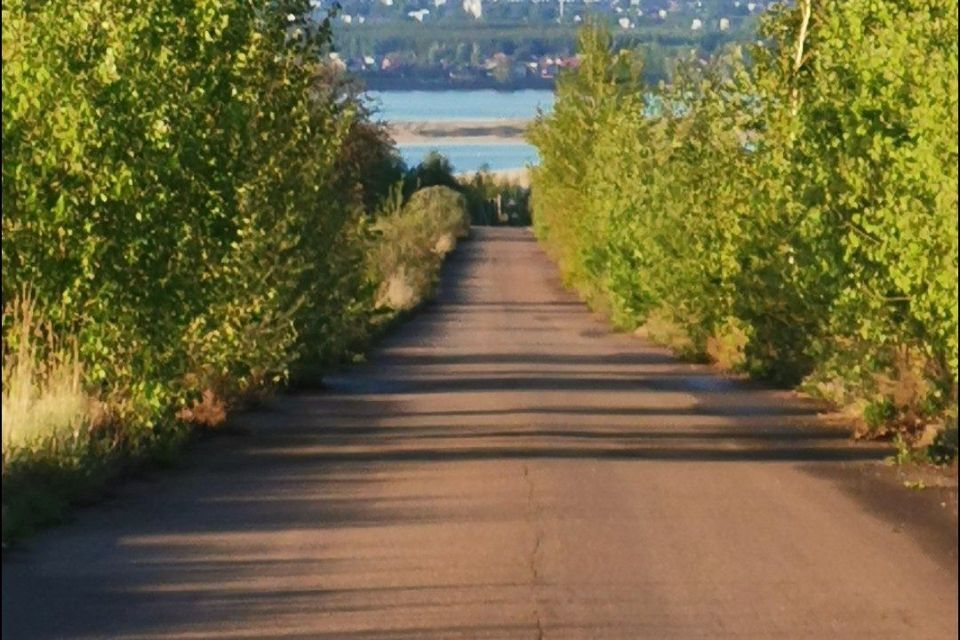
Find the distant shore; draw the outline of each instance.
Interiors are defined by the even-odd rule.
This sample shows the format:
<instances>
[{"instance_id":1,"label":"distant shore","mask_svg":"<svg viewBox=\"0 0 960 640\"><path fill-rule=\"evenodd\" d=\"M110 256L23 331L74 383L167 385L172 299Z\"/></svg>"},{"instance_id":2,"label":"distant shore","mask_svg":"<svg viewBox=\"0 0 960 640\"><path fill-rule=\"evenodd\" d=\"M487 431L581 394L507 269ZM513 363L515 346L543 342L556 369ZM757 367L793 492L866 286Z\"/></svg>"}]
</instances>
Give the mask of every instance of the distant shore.
<instances>
[{"instance_id":1,"label":"distant shore","mask_svg":"<svg viewBox=\"0 0 960 640\"><path fill-rule=\"evenodd\" d=\"M486 172L496 178L498 182L516 185L526 188L530 186L530 173L528 168L513 168L515 169L494 170ZM457 175L460 180L469 179L477 173L475 172L464 172Z\"/></svg>"},{"instance_id":2,"label":"distant shore","mask_svg":"<svg viewBox=\"0 0 960 640\"><path fill-rule=\"evenodd\" d=\"M454 144L513 144L525 142L524 135L531 122L530 120L479 120L432 122L394 122L388 124L392 138L399 144L428 144L433 143Z\"/></svg>"},{"instance_id":3,"label":"distant shore","mask_svg":"<svg viewBox=\"0 0 960 640\"><path fill-rule=\"evenodd\" d=\"M506 92L528 90L553 90L555 86L555 78L534 78L505 82L499 82L492 78L460 79L456 80L447 78L419 78L400 76L387 76L376 74L365 74L361 72L357 74L362 80L366 88L371 91L440 91L483 90L487 89Z\"/></svg>"}]
</instances>

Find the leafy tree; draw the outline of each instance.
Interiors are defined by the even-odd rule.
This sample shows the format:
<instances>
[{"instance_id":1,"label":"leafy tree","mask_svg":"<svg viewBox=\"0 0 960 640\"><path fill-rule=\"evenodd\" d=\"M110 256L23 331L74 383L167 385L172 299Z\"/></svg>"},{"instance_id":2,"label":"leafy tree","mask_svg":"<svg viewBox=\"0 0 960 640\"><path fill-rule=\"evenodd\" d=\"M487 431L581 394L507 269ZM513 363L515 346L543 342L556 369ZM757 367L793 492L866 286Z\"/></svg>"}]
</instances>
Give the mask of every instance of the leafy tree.
<instances>
[{"instance_id":1,"label":"leafy tree","mask_svg":"<svg viewBox=\"0 0 960 640\"><path fill-rule=\"evenodd\" d=\"M403 190L405 198L409 198L417 190L428 187L437 186L445 186L457 191L461 188L453 172L453 168L448 159L437 151L431 151L420 164L409 171L404 178Z\"/></svg>"},{"instance_id":2,"label":"leafy tree","mask_svg":"<svg viewBox=\"0 0 960 640\"><path fill-rule=\"evenodd\" d=\"M581 69L559 81L554 112L538 119L530 135L543 161L532 175L534 227L570 283L624 327L643 325L684 351L786 383L799 383L838 402L866 402L868 412L909 431L955 412L957 389L957 6L918 0L877 6L867 0L801 2L769 12L760 24L761 42L745 51L729 49L706 64L694 59L678 66L670 86L653 87L643 82L630 53L618 48L602 27L591 26L580 35Z\"/></svg>"}]
</instances>

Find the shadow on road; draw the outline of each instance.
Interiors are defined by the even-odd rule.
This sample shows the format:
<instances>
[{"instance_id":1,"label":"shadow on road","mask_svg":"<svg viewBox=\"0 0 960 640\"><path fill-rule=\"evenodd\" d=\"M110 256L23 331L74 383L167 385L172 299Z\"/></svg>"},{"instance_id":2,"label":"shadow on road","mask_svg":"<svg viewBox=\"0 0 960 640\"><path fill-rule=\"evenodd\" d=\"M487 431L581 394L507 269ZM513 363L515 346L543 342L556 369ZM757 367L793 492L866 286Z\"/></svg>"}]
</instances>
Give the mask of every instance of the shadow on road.
<instances>
[{"instance_id":1,"label":"shadow on road","mask_svg":"<svg viewBox=\"0 0 960 640\"><path fill-rule=\"evenodd\" d=\"M121 488L114 500L82 512L75 523L39 537L32 546L4 556L3 633L4 638L108 637L407 638L535 638L541 634L534 611L540 590L569 588L541 577L511 578L530 558L510 556L512 543L529 534L532 509L526 486L527 460L565 465L577 460L576 472L600 472L624 462L653 463L667 474L687 463L714 463L718 474L754 463L800 467L837 483L850 482L844 466L830 463L879 460L890 451L886 444L852 444L844 431L826 427L819 418L822 405L676 361L665 351L610 331L578 302L561 290L551 267L540 256L530 263L541 289L514 298L509 281L491 290L489 242L462 246L445 274L437 304L389 339L369 363L329 378L324 393L296 393L235 421L246 433L200 443L179 471ZM582 625L573 620L555 622L551 631L604 638L604 620ZM458 549L460 537L475 535L493 554L473 561L469 547L453 555L430 551ZM608 630L622 637L640 637L650 629L624 618ZM597 607L632 606L633 592L612 590ZM496 240L535 252L530 236L513 233ZM749 515L776 518L776 502ZM579 480L570 472L571 494Z\"/></svg>"}]
</instances>

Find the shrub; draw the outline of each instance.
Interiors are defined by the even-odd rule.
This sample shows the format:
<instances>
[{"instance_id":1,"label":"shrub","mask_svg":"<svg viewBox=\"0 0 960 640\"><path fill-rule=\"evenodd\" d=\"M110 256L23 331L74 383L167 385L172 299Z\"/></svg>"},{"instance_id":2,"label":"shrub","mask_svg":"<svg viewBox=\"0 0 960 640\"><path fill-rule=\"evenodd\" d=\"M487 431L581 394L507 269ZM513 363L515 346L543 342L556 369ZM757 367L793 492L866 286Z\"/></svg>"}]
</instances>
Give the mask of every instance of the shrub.
<instances>
[{"instance_id":1,"label":"shrub","mask_svg":"<svg viewBox=\"0 0 960 640\"><path fill-rule=\"evenodd\" d=\"M75 339L64 339L54 334L50 326L38 317L29 293L12 299L4 312L3 323L6 335L3 345L2 431L4 455L19 450L45 446L47 442L69 443L76 439L75 433L88 427L93 409L93 398L89 397L83 385L84 377Z\"/></svg>"},{"instance_id":2,"label":"shrub","mask_svg":"<svg viewBox=\"0 0 960 640\"><path fill-rule=\"evenodd\" d=\"M911 441L957 403L957 6L949 3L906 2L878 5L867 0L802 2L769 10L760 23L761 42L745 51L734 48L706 63L694 59L677 69L672 87L644 86L632 52L613 52L605 30L589 26L580 36L581 69L560 79L553 113L539 118L529 135L543 161L532 175L533 227L569 283L626 329L646 324L694 356L704 355L758 376L831 394L833 399L862 406L869 422L901 431Z\"/></svg>"},{"instance_id":3,"label":"shrub","mask_svg":"<svg viewBox=\"0 0 960 640\"><path fill-rule=\"evenodd\" d=\"M460 189L466 198L472 224L490 226L502 225L517 226L529 226L531 222L529 198L530 190L518 181L515 182L492 173L487 170L479 170L470 177L463 177L460 181Z\"/></svg>"},{"instance_id":4,"label":"shrub","mask_svg":"<svg viewBox=\"0 0 960 640\"><path fill-rule=\"evenodd\" d=\"M387 212L379 218L374 227L379 236L373 256L375 270L381 283L377 299L379 304L395 311L404 311L412 308L430 295L436 283L443 259L456 245L457 240L467 236L470 224L465 198L454 190L441 186L433 186L416 191L405 204L400 204L399 193Z\"/></svg>"},{"instance_id":5,"label":"shrub","mask_svg":"<svg viewBox=\"0 0 960 640\"><path fill-rule=\"evenodd\" d=\"M436 151L431 151L422 162L408 171L404 177L403 186L403 193L405 198L409 198L415 192L421 189L433 186L444 186L454 190L459 191L461 187L454 174L452 165L446 157Z\"/></svg>"},{"instance_id":6,"label":"shrub","mask_svg":"<svg viewBox=\"0 0 960 640\"><path fill-rule=\"evenodd\" d=\"M375 124L354 86L325 64L330 43L330 21L307 18L314 13L307 1L215 0L176 4L160 0L44 3L12 0L3 9L3 200L4 506L23 510L42 493L56 506L132 461L169 453L187 432L182 422L215 427L229 409L286 382L292 366L330 367L365 344L375 327L377 281L367 268L371 246L370 218L403 166L383 127ZM29 298L8 299L10 292L29 291Z\"/></svg>"}]
</instances>

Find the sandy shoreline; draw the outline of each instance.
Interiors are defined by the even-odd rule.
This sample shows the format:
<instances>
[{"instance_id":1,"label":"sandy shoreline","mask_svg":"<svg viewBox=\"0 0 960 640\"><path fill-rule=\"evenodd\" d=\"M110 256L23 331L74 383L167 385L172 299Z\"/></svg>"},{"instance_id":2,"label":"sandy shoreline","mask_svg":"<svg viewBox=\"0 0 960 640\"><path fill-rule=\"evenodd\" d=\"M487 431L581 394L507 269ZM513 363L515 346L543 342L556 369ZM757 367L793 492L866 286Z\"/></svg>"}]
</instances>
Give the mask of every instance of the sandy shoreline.
<instances>
[{"instance_id":1,"label":"sandy shoreline","mask_svg":"<svg viewBox=\"0 0 960 640\"><path fill-rule=\"evenodd\" d=\"M444 146L467 145L501 145L526 144L525 133L532 121L520 119L516 120L502 119L498 120L483 120L428 122L392 122L388 126L391 136L398 145L414 145L435 146L442 154ZM498 181L528 187L530 178L528 169L516 168L488 171L487 173L496 177ZM459 172L456 177L463 180L472 178L476 172Z\"/></svg>"},{"instance_id":2,"label":"sandy shoreline","mask_svg":"<svg viewBox=\"0 0 960 640\"><path fill-rule=\"evenodd\" d=\"M529 170L525 168L517 168L513 169L493 170L486 172L493 176L501 183L507 183L524 187L530 187L530 179ZM474 176L476 172L465 172L458 173L456 177L460 180L469 180Z\"/></svg>"},{"instance_id":3,"label":"sandy shoreline","mask_svg":"<svg viewBox=\"0 0 960 640\"><path fill-rule=\"evenodd\" d=\"M433 122L393 122L388 125L392 137L397 144L437 144L438 146L460 144L515 144L525 142L524 135L531 121L527 120L473 120L467 121Z\"/></svg>"}]
</instances>

